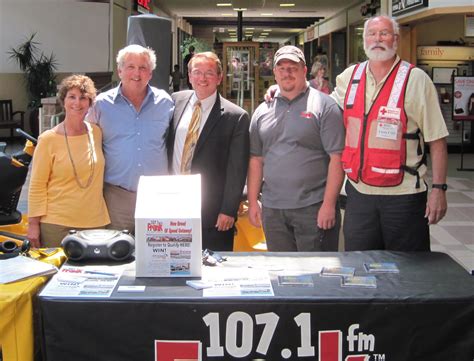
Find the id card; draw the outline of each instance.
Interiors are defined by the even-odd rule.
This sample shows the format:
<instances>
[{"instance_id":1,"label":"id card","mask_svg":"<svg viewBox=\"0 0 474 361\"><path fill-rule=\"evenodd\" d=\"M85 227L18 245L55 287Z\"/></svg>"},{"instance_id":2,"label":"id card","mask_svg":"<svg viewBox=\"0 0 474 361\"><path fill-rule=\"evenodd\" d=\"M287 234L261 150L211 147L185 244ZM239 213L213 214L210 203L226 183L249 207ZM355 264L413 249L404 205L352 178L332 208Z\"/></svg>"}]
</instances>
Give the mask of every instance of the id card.
<instances>
[{"instance_id":1,"label":"id card","mask_svg":"<svg viewBox=\"0 0 474 361\"><path fill-rule=\"evenodd\" d=\"M378 138L392 140L397 140L399 127L400 123L400 118L401 108L390 108L383 106L379 109L377 121L376 137Z\"/></svg>"},{"instance_id":2,"label":"id card","mask_svg":"<svg viewBox=\"0 0 474 361\"><path fill-rule=\"evenodd\" d=\"M398 123L393 123L392 121L388 121L385 119L378 119L377 122L377 126L376 137L379 138L391 140L397 140L399 126Z\"/></svg>"}]
</instances>

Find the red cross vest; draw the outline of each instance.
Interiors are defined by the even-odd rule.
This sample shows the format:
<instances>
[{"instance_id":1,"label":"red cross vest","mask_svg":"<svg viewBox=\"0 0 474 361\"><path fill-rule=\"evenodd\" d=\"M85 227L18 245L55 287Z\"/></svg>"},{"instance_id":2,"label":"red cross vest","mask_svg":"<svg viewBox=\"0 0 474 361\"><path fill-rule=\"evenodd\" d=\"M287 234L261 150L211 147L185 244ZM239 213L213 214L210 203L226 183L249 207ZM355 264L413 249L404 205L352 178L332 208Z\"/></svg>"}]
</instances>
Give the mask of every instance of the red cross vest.
<instances>
[{"instance_id":1,"label":"red cross vest","mask_svg":"<svg viewBox=\"0 0 474 361\"><path fill-rule=\"evenodd\" d=\"M419 177L417 169L425 162L425 156L415 168L406 167L406 139L418 140L418 155L422 154L419 129L416 133L407 134L407 116L404 110L404 100L408 77L414 66L404 61L400 61L392 70L385 82L367 114L365 116L366 62L357 65L353 72L344 103L344 122L346 130L345 147L342 156L342 164L347 177L356 183L360 181L371 186L384 187L396 186L402 183L405 171L417 176L417 183L415 187L419 188Z\"/></svg>"}]
</instances>

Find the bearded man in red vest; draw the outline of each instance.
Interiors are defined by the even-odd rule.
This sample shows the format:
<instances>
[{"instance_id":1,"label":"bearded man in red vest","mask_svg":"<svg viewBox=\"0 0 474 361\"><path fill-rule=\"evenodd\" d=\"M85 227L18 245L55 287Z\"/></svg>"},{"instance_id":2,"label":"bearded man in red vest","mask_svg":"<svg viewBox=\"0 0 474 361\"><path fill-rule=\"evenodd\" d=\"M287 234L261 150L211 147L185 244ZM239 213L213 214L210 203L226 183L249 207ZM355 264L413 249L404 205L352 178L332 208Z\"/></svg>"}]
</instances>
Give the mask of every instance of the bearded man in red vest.
<instances>
[{"instance_id":1,"label":"bearded man in red vest","mask_svg":"<svg viewBox=\"0 0 474 361\"><path fill-rule=\"evenodd\" d=\"M402 251L430 251L429 225L438 223L444 216L447 210L446 192L447 154L446 138L448 133L439 105L438 95L432 81L423 71L400 59L396 54L399 38L399 26L395 20L387 16L378 16L366 20L364 27L364 47L368 60L350 67L337 77L335 90L332 95L344 112L344 121L346 128L345 148L342 155L343 168L348 178L346 185L347 201L344 222L345 250L367 250L380 249ZM425 180L427 169L425 142L429 146L432 168L432 188L428 194L428 185Z\"/></svg>"}]
</instances>

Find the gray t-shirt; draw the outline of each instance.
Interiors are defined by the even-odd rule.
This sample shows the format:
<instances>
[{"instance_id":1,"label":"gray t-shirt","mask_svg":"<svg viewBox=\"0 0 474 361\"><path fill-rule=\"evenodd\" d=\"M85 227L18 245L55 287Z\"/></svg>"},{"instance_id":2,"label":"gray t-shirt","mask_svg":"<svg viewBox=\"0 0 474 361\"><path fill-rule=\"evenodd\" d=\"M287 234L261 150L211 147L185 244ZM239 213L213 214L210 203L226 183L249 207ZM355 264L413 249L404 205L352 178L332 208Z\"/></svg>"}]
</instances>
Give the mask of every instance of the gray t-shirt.
<instances>
[{"instance_id":1,"label":"gray t-shirt","mask_svg":"<svg viewBox=\"0 0 474 361\"><path fill-rule=\"evenodd\" d=\"M322 201L326 183L329 160L329 154L341 153L344 147L345 132L343 122L342 112L332 98L312 88L308 87L305 92L301 94L291 101L279 95L270 103L262 103L256 110L253 115L250 128L250 151L252 156L263 156L263 173L264 181L262 193L264 207L280 209L293 209L305 207Z\"/></svg>"}]
</instances>

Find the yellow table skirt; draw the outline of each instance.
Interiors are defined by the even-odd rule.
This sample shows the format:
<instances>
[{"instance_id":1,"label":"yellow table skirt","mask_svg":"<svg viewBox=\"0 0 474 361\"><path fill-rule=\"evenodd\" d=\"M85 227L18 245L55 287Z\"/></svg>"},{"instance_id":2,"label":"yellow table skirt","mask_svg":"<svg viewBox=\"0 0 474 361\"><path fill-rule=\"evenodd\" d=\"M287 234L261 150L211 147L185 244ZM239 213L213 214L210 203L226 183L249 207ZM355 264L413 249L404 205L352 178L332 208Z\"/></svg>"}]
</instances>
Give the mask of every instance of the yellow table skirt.
<instances>
[{"instance_id":1,"label":"yellow table skirt","mask_svg":"<svg viewBox=\"0 0 474 361\"><path fill-rule=\"evenodd\" d=\"M0 347L2 351L4 361L33 361L34 355L33 314L33 299L41 287L48 279L47 275L42 277L35 277L13 283L0 285ZM61 249L58 252L48 257L40 258L40 260L55 265L59 267L65 260L65 255Z\"/></svg>"}]
</instances>

